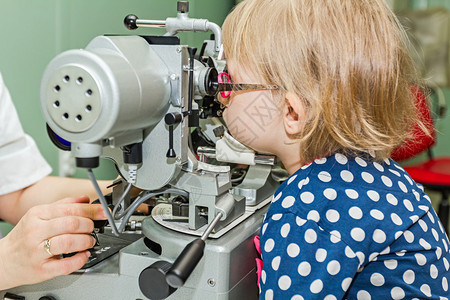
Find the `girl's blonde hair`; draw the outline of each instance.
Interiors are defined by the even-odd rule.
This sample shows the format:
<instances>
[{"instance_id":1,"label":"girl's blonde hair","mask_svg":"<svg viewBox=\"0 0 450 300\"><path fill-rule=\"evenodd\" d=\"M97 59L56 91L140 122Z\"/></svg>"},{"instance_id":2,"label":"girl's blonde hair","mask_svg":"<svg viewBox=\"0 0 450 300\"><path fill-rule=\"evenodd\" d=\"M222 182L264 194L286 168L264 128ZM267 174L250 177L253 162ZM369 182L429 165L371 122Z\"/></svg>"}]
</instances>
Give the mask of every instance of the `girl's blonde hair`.
<instances>
[{"instance_id":1,"label":"girl's blonde hair","mask_svg":"<svg viewBox=\"0 0 450 300\"><path fill-rule=\"evenodd\" d=\"M298 139L303 162L311 161L315 158L335 152L351 154L371 151L376 160L387 158L395 147L408 137L412 125L420 123L416 110L412 86L418 82L414 65L406 49L406 37L395 16L383 0L245 0L234 8L223 24L224 51L226 58L249 69L266 83L276 84L299 96L306 113L302 131L294 138Z\"/></svg>"}]
</instances>

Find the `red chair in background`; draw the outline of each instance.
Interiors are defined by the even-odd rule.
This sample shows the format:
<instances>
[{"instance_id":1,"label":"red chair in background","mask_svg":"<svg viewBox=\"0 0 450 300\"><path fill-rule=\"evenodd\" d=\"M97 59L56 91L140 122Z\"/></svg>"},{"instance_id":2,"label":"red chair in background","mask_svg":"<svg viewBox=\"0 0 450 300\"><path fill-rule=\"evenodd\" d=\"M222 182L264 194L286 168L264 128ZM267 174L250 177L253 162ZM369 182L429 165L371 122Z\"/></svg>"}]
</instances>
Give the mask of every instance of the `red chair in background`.
<instances>
[{"instance_id":1,"label":"red chair in background","mask_svg":"<svg viewBox=\"0 0 450 300\"><path fill-rule=\"evenodd\" d=\"M438 210L438 215L447 233L449 225L449 206L450 184L450 156L440 157L433 157L432 148L436 142L436 136L432 113L425 94L421 89L415 90L417 103L421 115L421 119L430 132L431 136L425 134L418 125L414 130L412 139L407 141L393 151L391 155L392 159L399 161L411 158L426 150L428 154L428 159L424 162L411 166L405 166L404 168L408 173L416 182L422 184L426 189L441 193L442 197ZM440 106L438 116L442 117L445 112L445 107Z\"/></svg>"}]
</instances>

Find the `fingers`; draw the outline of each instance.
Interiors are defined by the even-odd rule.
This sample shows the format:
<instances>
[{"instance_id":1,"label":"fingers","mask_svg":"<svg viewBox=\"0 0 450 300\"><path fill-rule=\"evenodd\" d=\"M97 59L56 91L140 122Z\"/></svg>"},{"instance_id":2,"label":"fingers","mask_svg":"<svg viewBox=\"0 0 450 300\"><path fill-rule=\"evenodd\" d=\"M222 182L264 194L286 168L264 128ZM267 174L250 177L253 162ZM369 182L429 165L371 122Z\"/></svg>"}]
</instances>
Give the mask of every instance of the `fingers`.
<instances>
[{"instance_id":1,"label":"fingers","mask_svg":"<svg viewBox=\"0 0 450 300\"><path fill-rule=\"evenodd\" d=\"M85 196L81 196L76 198L65 198L58 201L56 203L64 204L65 203L89 203L90 201L88 196L86 194Z\"/></svg>"},{"instance_id":2,"label":"fingers","mask_svg":"<svg viewBox=\"0 0 450 300\"><path fill-rule=\"evenodd\" d=\"M42 244L43 254L46 257L50 257L50 254L51 253L54 256L76 252L83 251L92 248L96 242L95 238L90 235L86 234L65 234L52 237L49 241L49 245L45 246L45 240ZM48 249L50 253L48 251L45 249Z\"/></svg>"},{"instance_id":3,"label":"fingers","mask_svg":"<svg viewBox=\"0 0 450 300\"><path fill-rule=\"evenodd\" d=\"M45 263L44 267L46 274L48 274L50 278L61 275L66 275L80 269L88 260L90 255L90 251L82 251L70 257L65 258L61 259L55 259L49 260Z\"/></svg>"},{"instance_id":4,"label":"fingers","mask_svg":"<svg viewBox=\"0 0 450 300\"><path fill-rule=\"evenodd\" d=\"M82 233L87 234L93 232L94 228L94 222L90 219L84 217L74 216L68 216L64 217L60 217L46 221L46 227L44 239L46 237L52 237L57 235L68 234L77 234Z\"/></svg>"},{"instance_id":5,"label":"fingers","mask_svg":"<svg viewBox=\"0 0 450 300\"><path fill-rule=\"evenodd\" d=\"M41 220L48 220L60 217L71 216L76 216L88 218L94 220L104 220L107 218L105 213L101 205L97 204L71 203L54 203L54 204L39 206L31 209L30 212L31 213L38 216Z\"/></svg>"}]
</instances>

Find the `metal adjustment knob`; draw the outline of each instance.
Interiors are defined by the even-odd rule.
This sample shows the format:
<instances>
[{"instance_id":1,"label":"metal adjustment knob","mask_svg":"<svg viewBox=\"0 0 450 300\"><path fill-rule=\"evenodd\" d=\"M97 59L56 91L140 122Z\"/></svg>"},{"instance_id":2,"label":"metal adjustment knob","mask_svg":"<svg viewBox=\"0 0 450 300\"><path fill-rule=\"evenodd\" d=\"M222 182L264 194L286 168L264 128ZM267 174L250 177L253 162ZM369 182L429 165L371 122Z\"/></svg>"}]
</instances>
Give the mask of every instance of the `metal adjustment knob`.
<instances>
[{"instance_id":1,"label":"metal adjustment knob","mask_svg":"<svg viewBox=\"0 0 450 300\"><path fill-rule=\"evenodd\" d=\"M138 28L137 23L137 19L139 18L135 15L131 14L125 17L124 22L125 27L130 30L134 30Z\"/></svg>"},{"instance_id":2,"label":"metal adjustment knob","mask_svg":"<svg viewBox=\"0 0 450 300\"><path fill-rule=\"evenodd\" d=\"M167 152L166 157L171 158L177 157L174 149L173 148L173 126L181 122L183 118L182 114L176 113L169 113L165 115L165 122L169 129L169 149Z\"/></svg>"},{"instance_id":3,"label":"metal adjustment knob","mask_svg":"<svg viewBox=\"0 0 450 300\"><path fill-rule=\"evenodd\" d=\"M189 12L189 2L187 1L178 1L177 4L177 11L181 13L184 13Z\"/></svg>"},{"instance_id":4,"label":"metal adjustment knob","mask_svg":"<svg viewBox=\"0 0 450 300\"><path fill-rule=\"evenodd\" d=\"M165 275L172 265L171 263L164 261L157 261L150 266L145 269L140 273L139 280L139 287L142 293L148 298L153 300L158 299L165 299L177 289L172 287L166 282Z\"/></svg>"}]
</instances>

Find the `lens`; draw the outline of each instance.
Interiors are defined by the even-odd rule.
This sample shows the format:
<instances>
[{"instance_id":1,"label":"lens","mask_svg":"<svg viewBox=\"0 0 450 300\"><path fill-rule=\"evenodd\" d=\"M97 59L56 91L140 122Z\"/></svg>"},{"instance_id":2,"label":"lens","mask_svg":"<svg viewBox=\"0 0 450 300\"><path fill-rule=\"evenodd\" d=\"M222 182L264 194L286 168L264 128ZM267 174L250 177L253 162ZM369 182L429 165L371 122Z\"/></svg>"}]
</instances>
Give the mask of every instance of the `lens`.
<instances>
[{"instance_id":1,"label":"lens","mask_svg":"<svg viewBox=\"0 0 450 300\"><path fill-rule=\"evenodd\" d=\"M228 84L226 83L231 83L231 80L228 74L224 72L223 72L219 74L219 83L223 83ZM232 91L221 91L220 94L222 98L228 98L230 96L231 92Z\"/></svg>"}]
</instances>

